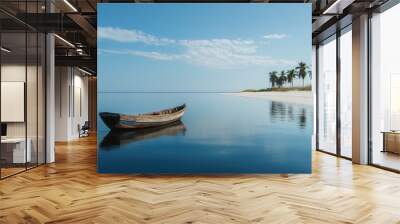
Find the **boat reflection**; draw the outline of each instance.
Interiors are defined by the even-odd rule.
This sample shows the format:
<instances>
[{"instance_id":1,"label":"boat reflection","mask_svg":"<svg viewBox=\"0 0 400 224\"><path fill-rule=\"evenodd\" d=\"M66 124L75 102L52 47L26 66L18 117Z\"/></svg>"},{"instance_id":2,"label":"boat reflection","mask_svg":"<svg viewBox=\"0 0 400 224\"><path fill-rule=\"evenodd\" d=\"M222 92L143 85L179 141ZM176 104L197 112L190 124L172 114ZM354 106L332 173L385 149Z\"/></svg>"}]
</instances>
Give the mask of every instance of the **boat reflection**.
<instances>
[{"instance_id":1,"label":"boat reflection","mask_svg":"<svg viewBox=\"0 0 400 224\"><path fill-rule=\"evenodd\" d=\"M185 135L186 128L182 121L177 121L175 122L164 126L148 128L132 130L128 131L129 130L113 130L109 131L107 135L103 139L100 144L101 149L110 149L118 147L122 145L140 141L148 139L152 139L157 138L163 136L170 136Z\"/></svg>"},{"instance_id":2,"label":"boat reflection","mask_svg":"<svg viewBox=\"0 0 400 224\"><path fill-rule=\"evenodd\" d=\"M270 111L270 117L272 122L294 121L297 121L298 127L302 129L306 127L308 121L307 118L307 111L304 107L300 108L299 106L295 107L289 104L285 103L277 102L273 101L271 102Z\"/></svg>"}]
</instances>

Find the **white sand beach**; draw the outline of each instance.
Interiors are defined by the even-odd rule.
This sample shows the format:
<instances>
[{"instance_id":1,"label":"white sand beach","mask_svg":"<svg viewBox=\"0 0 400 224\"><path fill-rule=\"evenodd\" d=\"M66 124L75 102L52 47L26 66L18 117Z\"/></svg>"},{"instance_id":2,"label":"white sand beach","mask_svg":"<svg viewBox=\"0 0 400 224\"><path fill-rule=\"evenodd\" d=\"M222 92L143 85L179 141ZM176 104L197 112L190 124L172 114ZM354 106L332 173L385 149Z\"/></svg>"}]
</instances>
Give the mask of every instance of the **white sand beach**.
<instances>
[{"instance_id":1,"label":"white sand beach","mask_svg":"<svg viewBox=\"0 0 400 224\"><path fill-rule=\"evenodd\" d=\"M278 91L274 92L248 92L228 93L224 93L224 95L229 95L243 97L247 97L263 99L288 103L291 103L307 105L312 106L313 104L313 96L311 91L289 91L283 92Z\"/></svg>"}]
</instances>

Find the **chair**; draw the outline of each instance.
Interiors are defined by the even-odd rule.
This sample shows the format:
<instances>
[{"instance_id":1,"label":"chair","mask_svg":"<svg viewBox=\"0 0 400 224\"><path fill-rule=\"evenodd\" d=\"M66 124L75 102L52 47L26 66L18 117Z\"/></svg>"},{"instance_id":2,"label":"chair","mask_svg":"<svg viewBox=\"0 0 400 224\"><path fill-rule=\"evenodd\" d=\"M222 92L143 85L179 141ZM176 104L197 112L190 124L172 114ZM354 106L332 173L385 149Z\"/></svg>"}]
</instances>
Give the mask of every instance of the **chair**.
<instances>
[{"instance_id":1,"label":"chair","mask_svg":"<svg viewBox=\"0 0 400 224\"><path fill-rule=\"evenodd\" d=\"M79 138L84 137L90 136L89 135L90 124L89 121L85 121L85 122L81 127L78 123L78 126Z\"/></svg>"}]
</instances>

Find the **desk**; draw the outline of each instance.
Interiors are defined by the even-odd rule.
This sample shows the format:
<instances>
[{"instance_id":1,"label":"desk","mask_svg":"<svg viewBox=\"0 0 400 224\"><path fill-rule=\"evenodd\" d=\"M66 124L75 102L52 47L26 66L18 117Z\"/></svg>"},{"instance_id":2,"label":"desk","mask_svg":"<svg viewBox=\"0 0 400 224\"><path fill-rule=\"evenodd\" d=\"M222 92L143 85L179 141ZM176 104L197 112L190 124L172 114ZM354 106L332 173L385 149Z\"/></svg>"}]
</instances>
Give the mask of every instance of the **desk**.
<instances>
[{"instance_id":1,"label":"desk","mask_svg":"<svg viewBox=\"0 0 400 224\"><path fill-rule=\"evenodd\" d=\"M3 159L4 159L9 163L20 163L31 162L31 140L29 137L27 140L27 148L25 151L25 138L4 138L6 139L1 139L2 155Z\"/></svg>"},{"instance_id":2,"label":"desk","mask_svg":"<svg viewBox=\"0 0 400 224\"><path fill-rule=\"evenodd\" d=\"M383 151L381 152L390 152L398 154L400 154L400 131L384 131L383 134Z\"/></svg>"}]
</instances>

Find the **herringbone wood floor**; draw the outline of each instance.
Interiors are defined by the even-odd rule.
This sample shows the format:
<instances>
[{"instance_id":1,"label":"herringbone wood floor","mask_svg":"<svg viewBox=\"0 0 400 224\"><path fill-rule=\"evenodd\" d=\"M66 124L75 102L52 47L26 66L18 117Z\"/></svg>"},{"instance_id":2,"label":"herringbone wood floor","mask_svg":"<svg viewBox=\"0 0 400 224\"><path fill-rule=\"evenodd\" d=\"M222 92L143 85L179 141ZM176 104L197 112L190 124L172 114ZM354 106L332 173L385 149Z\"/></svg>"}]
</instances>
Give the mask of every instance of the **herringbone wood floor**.
<instances>
[{"instance_id":1,"label":"herringbone wood floor","mask_svg":"<svg viewBox=\"0 0 400 224\"><path fill-rule=\"evenodd\" d=\"M10 178L0 181L0 223L180 223L374 223L400 223L400 175L371 167L354 165L348 161L318 152L313 153L313 175L203 176L139 176L117 175L100 175L96 173L96 139L92 137L80 141L57 145L57 163L40 167Z\"/></svg>"}]
</instances>

